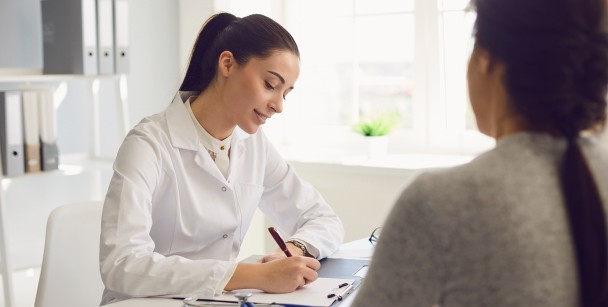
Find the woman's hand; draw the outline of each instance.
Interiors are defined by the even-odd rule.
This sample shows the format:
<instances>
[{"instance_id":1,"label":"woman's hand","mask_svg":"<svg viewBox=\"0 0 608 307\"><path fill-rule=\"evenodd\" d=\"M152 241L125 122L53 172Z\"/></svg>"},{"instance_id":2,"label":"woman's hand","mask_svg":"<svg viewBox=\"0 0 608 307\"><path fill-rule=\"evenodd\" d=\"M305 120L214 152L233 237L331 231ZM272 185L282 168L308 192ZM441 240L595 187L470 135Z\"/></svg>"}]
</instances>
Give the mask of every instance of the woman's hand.
<instances>
[{"instance_id":1,"label":"woman's hand","mask_svg":"<svg viewBox=\"0 0 608 307\"><path fill-rule=\"evenodd\" d=\"M287 257L283 256L282 258L264 263L250 264L252 263L239 263L235 272L225 288L226 290L247 289L259 289L271 293L286 293L295 291L296 289L314 281L318 278L317 271L320 267L319 261L313 258L299 256Z\"/></svg>"},{"instance_id":2,"label":"woman's hand","mask_svg":"<svg viewBox=\"0 0 608 307\"><path fill-rule=\"evenodd\" d=\"M272 293L286 293L295 291L296 289L312 282L318 278L317 271L320 267L319 261L313 258L300 256L288 257L283 256L283 258L261 264L264 270L263 279L260 284L259 289Z\"/></svg>"},{"instance_id":3,"label":"woman's hand","mask_svg":"<svg viewBox=\"0 0 608 307\"><path fill-rule=\"evenodd\" d=\"M282 250L278 249L272 254L270 254L265 256L258 261L259 262L264 263L285 258L287 258L285 254ZM287 243L286 246L293 256L303 256L303 254L302 250L291 243Z\"/></svg>"}]
</instances>

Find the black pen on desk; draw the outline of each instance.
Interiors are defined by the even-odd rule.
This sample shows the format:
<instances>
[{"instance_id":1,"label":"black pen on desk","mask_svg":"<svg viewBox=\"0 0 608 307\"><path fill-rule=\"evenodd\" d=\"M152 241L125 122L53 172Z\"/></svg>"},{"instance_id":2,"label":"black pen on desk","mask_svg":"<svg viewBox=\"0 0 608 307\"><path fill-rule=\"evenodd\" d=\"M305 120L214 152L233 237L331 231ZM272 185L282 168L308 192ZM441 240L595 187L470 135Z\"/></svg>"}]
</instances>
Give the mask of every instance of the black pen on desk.
<instances>
[{"instance_id":1,"label":"black pen on desk","mask_svg":"<svg viewBox=\"0 0 608 307\"><path fill-rule=\"evenodd\" d=\"M352 289L352 284L349 284L342 293L338 295L337 300L340 301L347 296Z\"/></svg>"},{"instance_id":2,"label":"black pen on desk","mask_svg":"<svg viewBox=\"0 0 608 307\"><path fill-rule=\"evenodd\" d=\"M274 228L275 227L269 227L268 229L270 233L279 247L285 254L288 257L292 257L292 255L288 249L285 243L282 239L278 233Z\"/></svg>"}]
</instances>

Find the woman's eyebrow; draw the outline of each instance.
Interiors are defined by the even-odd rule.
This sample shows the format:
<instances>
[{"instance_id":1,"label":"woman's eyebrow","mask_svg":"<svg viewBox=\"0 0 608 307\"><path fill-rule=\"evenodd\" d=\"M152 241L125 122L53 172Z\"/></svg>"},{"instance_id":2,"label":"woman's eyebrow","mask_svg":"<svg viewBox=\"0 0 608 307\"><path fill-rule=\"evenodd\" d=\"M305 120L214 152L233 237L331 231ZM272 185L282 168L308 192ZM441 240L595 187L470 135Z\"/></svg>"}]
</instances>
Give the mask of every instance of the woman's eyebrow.
<instances>
[{"instance_id":1,"label":"woman's eyebrow","mask_svg":"<svg viewBox=\"0 0 608 307\"><path fill-rule=\"evenodd\" d=\"M279 73L272 71L268 70L267 72L268 72L278 77L283 85L284 83L285 85L285 80Z\"/></svg>"}]
</instances>

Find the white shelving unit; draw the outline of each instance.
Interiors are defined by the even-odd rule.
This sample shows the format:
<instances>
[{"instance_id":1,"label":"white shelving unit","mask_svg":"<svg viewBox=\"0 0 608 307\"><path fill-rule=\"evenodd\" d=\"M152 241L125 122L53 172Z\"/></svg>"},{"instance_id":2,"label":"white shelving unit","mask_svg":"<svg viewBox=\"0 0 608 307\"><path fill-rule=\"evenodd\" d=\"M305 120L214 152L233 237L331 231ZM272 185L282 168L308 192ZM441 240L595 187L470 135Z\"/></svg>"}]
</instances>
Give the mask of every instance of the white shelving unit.
<instances>
[{"instance_id":1,"label":"white shelving unit","mask_svg":"<svg viewBox=\"0 0 608 307\"><path fill-rule=\"evenodd\" d=\"M110 79L117 83L118 114L124 136L130 128L128 121L128 108L126 96L123 92L126 85L126 77L122 75L94 76L62 75L43 75L38 70L14 70L0 69L0 83L15 89L33 89L39 84L47 84L51 82L61 82L80 79L85 81L91 92L92 102L92 134L93 143L90 153L74 156L60 155L60 165L58 170L46 171L11 177L3 177L0 171L0 272L2 280L5 307L16 307L15 287L12 276L15 270L41 265L47 216L58 205L85 200L102 199L112 173L110 160L100 158L100 141L101 137L99 103L99 79Z\"/></svg>"}]
</instances>

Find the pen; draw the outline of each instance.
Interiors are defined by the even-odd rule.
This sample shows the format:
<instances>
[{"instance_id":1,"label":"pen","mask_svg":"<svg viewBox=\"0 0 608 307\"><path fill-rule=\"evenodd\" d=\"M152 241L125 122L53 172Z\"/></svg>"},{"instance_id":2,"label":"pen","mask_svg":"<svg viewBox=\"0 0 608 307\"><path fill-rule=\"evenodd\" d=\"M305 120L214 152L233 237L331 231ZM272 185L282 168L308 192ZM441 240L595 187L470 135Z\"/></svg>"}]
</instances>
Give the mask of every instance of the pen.
<instances>
[{"instance_id":1,"label":"pen","mask_svg":"<svg viewBox=\"0 0 608 307\"><path fill-rule=\"evenodd\" d=\"M340 301L352 290L352 285L348 285L344 291L339 295L338 294L337 300Z\"/></svg>"},{"instance_id":2,"label":"pen","mask_svg":"<svg viewBox=\"0 0 608 307\"><path fill-rule=\"evenodd\" d=\"M287 257L292 257L292 255L288 249L285 243L280 236L273 227L269 227L268 229L270 233L278 245L280 249L284 252Z\"/></svg>"}]
</instances>

